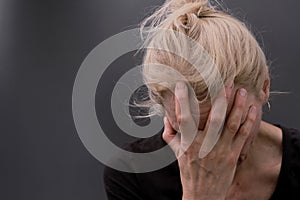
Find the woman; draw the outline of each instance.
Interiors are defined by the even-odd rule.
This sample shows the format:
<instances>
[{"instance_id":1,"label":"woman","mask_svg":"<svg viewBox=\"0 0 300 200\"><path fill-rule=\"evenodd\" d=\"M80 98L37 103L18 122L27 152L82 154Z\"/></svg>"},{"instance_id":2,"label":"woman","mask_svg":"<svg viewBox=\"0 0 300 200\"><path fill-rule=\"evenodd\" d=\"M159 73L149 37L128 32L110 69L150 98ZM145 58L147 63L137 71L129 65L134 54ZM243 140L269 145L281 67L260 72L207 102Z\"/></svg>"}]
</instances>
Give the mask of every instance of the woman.
<instances>
[{"instance_id":1,"label":"woman","mask_svg":"<svg viewBox=\"0 0 300 200\"><path fill-rule=\"evenodd\" d=\"M300 199L300 136L298 131L267 123L261 120L263 105L269 106L270 80L265 55L255 39L243 23L231 16L218 10L205 0L172 0L167 2L157 11L144 22L142 28L148 24L146 43L148 48L145 52L143 74L152 102L161 106L165 114L164 121L164 129L162 134L146 139L142 139L127 146L127 150L138 152L144 152L157 149L168 143L176 156L177 161L162 169L152 172L139 174L119 172L113 169L107 168L105 172L105 181L107 194L109 199L182 199L186 200L219 199ZM224 123L220 134L216 134L209 131L209 127L214 127ZM219 135L204 148L200 148L206 145L205 138L211 138L211 135ZM196 47L189 39L200 44L201 48ZM193 103L193 97L194 93L198 104ZM224 107L227 107L223 116ZM209 57L207 61L206 53Z\"/></svg>"}]
</instances>

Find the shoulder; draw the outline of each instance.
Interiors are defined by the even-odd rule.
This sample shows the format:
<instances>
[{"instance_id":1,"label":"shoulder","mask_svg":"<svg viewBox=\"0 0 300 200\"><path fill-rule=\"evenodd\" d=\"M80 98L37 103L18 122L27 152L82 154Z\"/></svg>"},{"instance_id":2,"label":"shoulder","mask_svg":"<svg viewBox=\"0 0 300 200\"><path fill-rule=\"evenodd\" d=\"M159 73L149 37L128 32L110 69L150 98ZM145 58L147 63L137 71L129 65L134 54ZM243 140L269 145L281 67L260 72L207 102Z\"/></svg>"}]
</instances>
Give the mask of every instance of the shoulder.
<instances>
[{"instance_id":1,"label":"shoulder","mask_svg":"<svg viewBox=\"0 0 300 200\"><path fill-rule=\"evenodd\" d=\"M277 188L273 197L281 197L279 198L271 198L274 199L282 199L283 197L289 199L299 199L300 195L300 138L300 131L296 129L292 128L288 128L284 126L280 125L275 125L282 129L282 161L281 170L278 179L278 183Z\"/></svg>"},{"instance_id":2,"label":"shoulder","mask_svg":"<svg viewBox=\"0 0 300 200\"><path fill-rule=\"evenodd\" d=\"M298 185L300 189L300 131L296 129L292 128L287 128L283 126L280 127L283 131L283 161L286 165L291 176L297 178L298 181L299 179L299 185Z\"/></svg>"},{"instance_id":3,"label":"shoulder","mask_svg":"<svg viewBox=\"0 0 300 200\"><path fill-rule=\"evenodd\" d=\"M282 129L283 135L283 139L282 143L283 147L283 155L293 163L297 165L300 165L300 131L296 129L292 128L288 128L283 126L278 126Z\"/></svg>"},{"instance_id":4,"label":"shoulder","mask_svg":"<svg viewBox=\"0 0 300 200\"><path fill-rule=\"evenodd\" d=\"M114 157L112 162L117 162L127 166L129 171L132 169L132 173L120 171L111 167L105 166L103 175L105 188L107 196L109 200L113 200L130 199L135 200L144 199L144 195L141 188L142 182L139 174L134 172L134 168L136 167L131 157L128 163L128 159L121 155ZM163 140L161 136L161 130L159 133L153 136L148 138L138 139L130 143L125 144L122 148L127 152L140 153L145 153L152 152L161 148L167 144Z\"/></svg>"},{"instance_id":5,"label":"shoulder","mask_svg":"<svg viewBox=\"0 0 300 200\"><path fill-rule=\"evenodd\" d=\"M133 142L125 144L123 147L125 150L136 153L143 153L152 152L157 150L167 145L163 139L162 140L162 135L163 129L153 136L148 138L144 138L138 139Z\"/></svg>"},{"instance_id":6,"label":"shoulder","mask_svg":"<svg viewBox=\"0 0 300 200\"><path fill-rule=\"evenodd\" d=\"M106 194L109 200L121 200L130 199L134 200L143 199L142 194L139 189L139 183L134 173L128 173L119 171L110 167L106 166L104 169L103 178L104 182L104 186Z\"/></svg>"}]
</instances>

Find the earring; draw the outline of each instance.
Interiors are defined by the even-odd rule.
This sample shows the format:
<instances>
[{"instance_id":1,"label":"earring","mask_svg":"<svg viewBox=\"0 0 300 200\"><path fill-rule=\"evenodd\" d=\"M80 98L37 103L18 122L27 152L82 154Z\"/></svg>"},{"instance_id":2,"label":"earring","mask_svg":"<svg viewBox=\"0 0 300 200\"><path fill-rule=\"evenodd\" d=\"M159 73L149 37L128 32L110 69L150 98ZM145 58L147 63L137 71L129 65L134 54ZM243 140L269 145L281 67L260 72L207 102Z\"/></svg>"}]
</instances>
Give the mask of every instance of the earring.
<instances>
[{"instance_id":1,"label":"earring","mask_svg":"<svg viewBox=\"0 0 300 200\"><path fill-rule=\"evenodd\" d=\"M262 112L264 113L269 113L271 110L271 105L269 99L266 104L267 108L267 111Z\"/></svg>"}]
</instances>

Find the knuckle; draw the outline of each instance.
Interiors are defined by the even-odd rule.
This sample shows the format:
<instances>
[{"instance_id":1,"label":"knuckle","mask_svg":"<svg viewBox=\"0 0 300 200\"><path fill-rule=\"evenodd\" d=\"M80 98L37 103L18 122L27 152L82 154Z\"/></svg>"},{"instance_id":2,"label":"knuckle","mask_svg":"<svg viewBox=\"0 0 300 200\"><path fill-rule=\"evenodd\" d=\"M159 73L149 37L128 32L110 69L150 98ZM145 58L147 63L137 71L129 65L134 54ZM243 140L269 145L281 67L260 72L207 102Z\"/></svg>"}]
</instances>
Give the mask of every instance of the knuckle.
<instances>
[{"instance_id":1,"label":"knuckle","mask_svg":"<svg viewBox=\"0 0 300 200\"><path fill-rule=\"evenodd\" d=\"M245 102L243 100L239 100L235 103L235 107L238 109L243 109L244 107Z\"/></svg>"},{"instance_id":2,"label":"knuckle","mask_svg":"<svg viewBox=\"0 0 300 200\"><path fill-rule=\"evenodd\" d=\"M227 159L227 163L229 166L233 166L236 165L237 161L237 157L232 153L228 155L226 159Z\"/></svg>"},{"instance_id":3,"label":"knuckle","mask_svg":"<svg viewBox=\"0 0 300 200\"><path fill-rule=\"evenodd\" d=\"M237 104L238 108L243 109L245 106L245 101L242 101L238 102L238 106Z\"/></svg>"},{"instance_id":4,"label":"knuckle","mask_svg":"<svg viewBox=\"0 0 300 200\"><path fill-rule=\"evenodd\" d=\"M240 133L239 134L243 137L247 138L249 136L250 132L251 129L248 127L244 127L246 126L242 127L240 130Z\"/></svg>"},{"instance_id":5,"label":"knuckle","mask_svg":"<svg viewBox=\"0 0 300 200\"><path fill-rule=\"evenodd\" d=\"M233 121L228 123L226 124L228 125L226 125L229 132L234 134L238 131L239 127L239 124L237 122Z\"/></svg>"},{"instance_id":6,"label":"knuckle","mask_svg":"<svg viewBox=\"0 0 300 200\"><path fill-rule=\"evenodd\" d=\"M162 135L163 140L168 143L170 139L170 135L168 133L164 132Z\"/></svg>"}]
</instances>

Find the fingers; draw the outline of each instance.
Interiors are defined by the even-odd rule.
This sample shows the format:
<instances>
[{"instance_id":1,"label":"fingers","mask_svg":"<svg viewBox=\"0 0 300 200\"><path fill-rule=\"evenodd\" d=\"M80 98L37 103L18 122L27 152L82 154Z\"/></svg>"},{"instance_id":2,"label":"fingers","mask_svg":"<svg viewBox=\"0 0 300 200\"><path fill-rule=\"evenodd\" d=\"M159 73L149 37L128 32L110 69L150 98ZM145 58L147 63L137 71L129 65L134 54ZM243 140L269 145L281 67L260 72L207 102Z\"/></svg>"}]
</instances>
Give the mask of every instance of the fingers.
<instances>
[{"instance_id":1,"label":"fingers","mask_svg":"<svg viewBox=\"0 0 300 200\"><path fill-rule=\"evenodd\" d=\"M204 132L210 131L211 132L218 132L219 130L220 124L225 120L227 107L226 95L224 90L221 90L214 102L211 108L204 130Z\"/></svg>"},{"instance_id":2,"label":"fingers","mask_svg":"<svg viewBox=\"0 0 300 200\"><path fill-rule=\"evenodd\" d=\"M192 115L191 112L190 104L188 92L188 88L184 82L179 82L176 84L175 91L175 95L176 99L175 100L175 108L176 118L179 125L179 130L181 134L181 144L182 148L187 149L193 141L197 133L198 128L197 127L194 120ZM192 109L196 109L198 108L194 108Z\"/></svg>"},{"instance_id":3,"label":"fingers","mask_svg":"<svg viewBox=\"0 0 300 200\"><path fill-rule=\"evenodd\" d=\"M185 84L186 83L180 82L179 81L176 85L175 90L175 98L176 96L175 103L175 111L177 119L177 122L180 124L182 121L182 119L185 120L189 117L191 116L188 94L188 89Z\"/></svg>"},{"instance_id":4,"label":"fingers","mask_svg":"<svg viewBox=\"0 0 300 200\"><path fill-rule=\"evenodd\" d=\"M232 147L233 151L237 152L238 154L239 155L246 142L249 137L249 136L252 131L257 117L257 113L256 108L255 106L251 106L247 115L246 121L244 123L240 128L233 141Z\"/></svg>"},{"instance_id":5,"label":"fingers","mask_svg":"<svg viewBox=\"0 0 300 200\"><path fill-rule=\"evenodd\" d=\"M213 148L218 141L222 131L226 115L227 105L225 90L221 90L219 94L214 103L209 114L208 120L205 127L204 131L205 135L203 142L200 149L199 156L200 158L204 158Z\"/></svg>"},{"instance_id":6,"label":"fingers","mask_svg":"<svg viewBox=\"0 0 300 200\"><path fill-rule=\"evenodd\" d=\"M225 143L230 144L233 139L238 131L240 127L242 119L246 104L247 96L247 91L244 89L242 88L237 91L232 108L225 124L224 131L223 130L222 141L223 139Z\"/></svg>"},{"instance_id":7,"label":"fingers","mask_svg":"<svg viewBox=\"0 0 300 200\"><path fill-rule=\"evenodd\" d=\"M239 156L247 140L253 129L257 115L256 108L255 106L251 106L248 110L246 107L247 95L247 91L242 88L237 91L234 101L233 106L227 119L222 135L222 146L231 146L232 152L238 156ZM246 117L245 122L242 122L243 116L246 112Z\"/></svg>"}]
</instances>

